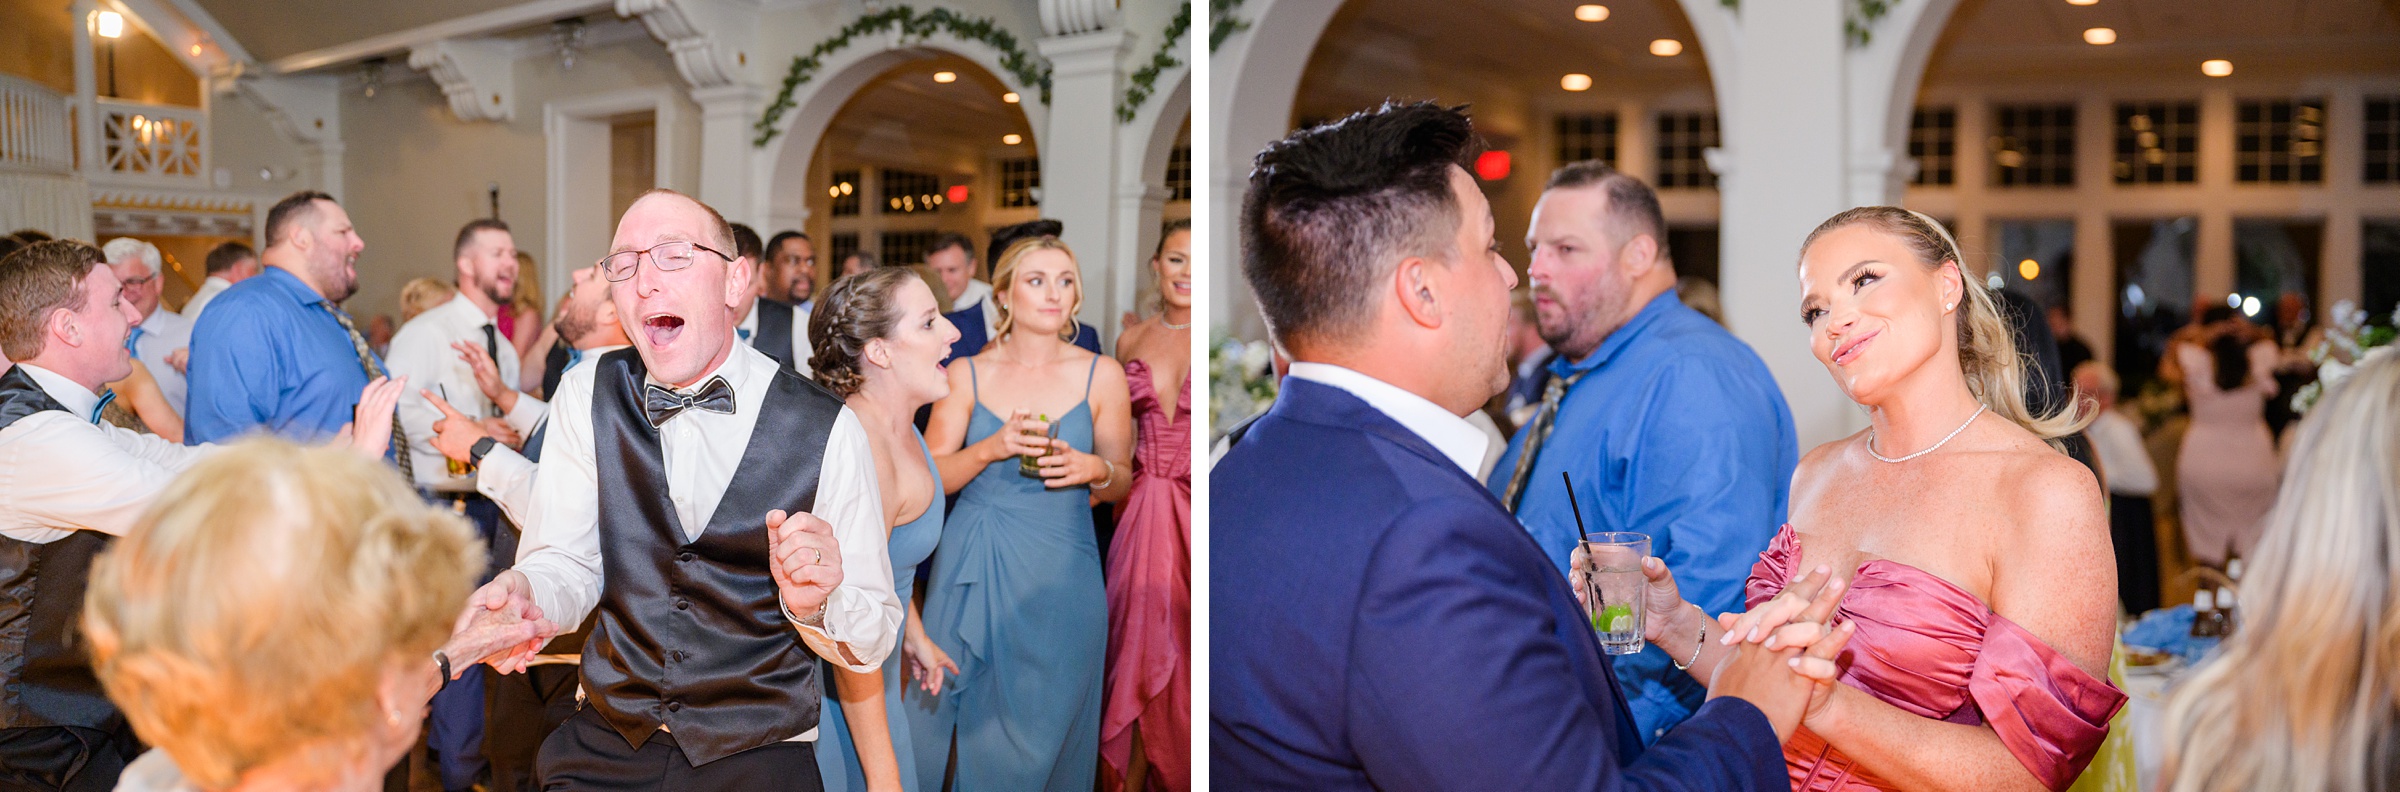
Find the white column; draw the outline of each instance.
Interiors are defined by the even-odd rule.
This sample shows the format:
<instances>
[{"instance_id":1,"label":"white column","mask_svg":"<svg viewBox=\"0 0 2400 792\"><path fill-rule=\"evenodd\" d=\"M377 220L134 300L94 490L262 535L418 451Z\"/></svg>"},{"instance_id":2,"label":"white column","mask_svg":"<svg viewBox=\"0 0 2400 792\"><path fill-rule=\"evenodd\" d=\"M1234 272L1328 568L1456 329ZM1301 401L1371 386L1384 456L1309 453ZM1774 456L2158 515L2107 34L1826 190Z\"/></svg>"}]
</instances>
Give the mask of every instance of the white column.
<instances>
[{"instance_id":1,"label":"white column","mask_svg":"<svg viewBox=\"0 0 2400 792\"><path fill-rule=\"evenodd\" d=\"M1619 171L1655 186L1657 178L1658 164L1654 147L1654 126L1649 116L1650 109L1646 103L1636 99L1626 99L1617 106L1617 159L1615 166Z\"/></svg>"},{"instance_id":2,"label":"white column","mask_svg":"<svg viewBox=\"0 0 2400 792\"><path fill-rule=\"evenodd\" d=\"M2231 89L2213 83L2204 92L2200 103L2199 168L2200 185L2205 194L2227 195L2235 188L2235 173L2237 109ZM2223 300L2235 286L2234 230L2231 210L2213 202L2198 211L2193 267L2193 309L2196 314L2208 303Z\"/></svg>"},{"instance_id":3,"label":"white column","mask_svg":"<svg viewBox=\"0 0 2400 792\"><path fill-rule=\"evenodd\" d=\"M1051 61L1053 81L1047 132L1040 140L1042 167L1042 214L1064 223L1064 241L1078 253L1085 278L1085 304L1078 317L1112 338L1120 310L1118 281L1131 275L1126 262L1110 261L1118 234L1131 230L1116 227L1116 189L1119 179L1117 150L1122 137L1114 108L1123 86L1122 59L1134 39L1129 30L1113 29L1047 38L1037 43L1041 54Z\"/></svg>"},{"instance_id":4,"label":"white column","mask_svg":"<svg viewBox=\"0 0 2400 792\"><path fill-rule=\"evenodd\" d=\"M1265 325L1241 271L1240 220L1251 164L1261 149L1288 134L1300 79L1313 50L1341 3L1324 0L1251 0L1236 13L1251 24L1248 30L1232 34L1209 58L1212 71L1208 145L1216 147L1207 177L1212 221L1204 232L1209 235L1209 311L1213 330L1252 341L1266 338Z\"/></svg>"},{"instance_id":5,"label":"white column","mask_svg":"<svg viewBox=\"0 0 2400 792\"><path fill-rule=\"evenodd\" d=\"M2106 208L2102 205L2089 205L2078 210L2075 218L2073 292L2069 313L2076 332L2090 344L2097 359L2113 364L2114 330L2119 286L2116 275L2113 234Z\"/></svg>"},{"instance_id":6,"label":"white column","mask_svg":"<svg viewBox=\"0 0 2400 792\"><path fill-rule=\"evenodd\" d=\"M751 144L751 125L758 105L758 90L739 83L692 89L691 96L702 108L699 199L717 210L730 221L755 225L763 219L752 205L751 178L756 161Z\"/></svg>"},{"instance_id":7,"label":"white column","mask_svg":"<svg viewBox=\"0 0 2400 792\"><path fill-rule=\"evenodd\" d=\"M1127 179L1117 190L1113 221L1118 231L1109 269L1117 273L1109 294L1112 310L1096 316L1107 321L1096 323L1106 348L1113 349L1114 340L1121 327L1118 318L1123 312L1136 310L1150 291L1145 286L1153 286L1149 272L1150 254L1157 244L1163 208L1169 193L1165 188L1152 186L1142 181L1139 174L1127 174Z\"/></svg>"},{"instance_id":8,"label":"white column","mask_svg":"<svg viewBox=\"0 0 2400 792\"><path fill-rule=\"evenodd\" d=\"M2363 297L2361 206L2368 201L2362 194L2365 101L2359 83L2346 81L2335 86L2328 96L2325 177L2329 196L2320 258L2318 295L2312 295L2314 315L2322 322L2333 303L2343 300L2360 301Z\"/></svg>"},{"instance_id":9,"label":"white column","mask_svg":"<svg viewBox=\"0 0 2400 792\"><path fill-rule=\"evenodd\" d=\"M1723 206L1721 282L1727 323L1766 361L1789 403L1803 450L1846 435L1862 423L1860 415L1811 354L1806 334L1792 322L1796 303L1794 246L1819 222L1848 207L1848 140L1842 114L1827 110L1846 106L1844 6L1839 0L1779 0L1743 4L1732 38L1739 51L1728 76L1718 78L1724 150L1719 188ZM1724 61L1712 55L1712 69Z\"/></svg>"},{"instance_id":10,"label":"white column","mask_svg":"<svg viewBox=\"0 0 2400 792\"><path fill-rule=\"evenodd\" d=\"M93 51L93 38L91 34L92 14L97 7L93 0L78 0L72 5L74 75L76 90L76 143L80 168L86 175L103 173L107 170L99 160L99 124L96 104L97 82Z\"/></svg>"}]
</instances>

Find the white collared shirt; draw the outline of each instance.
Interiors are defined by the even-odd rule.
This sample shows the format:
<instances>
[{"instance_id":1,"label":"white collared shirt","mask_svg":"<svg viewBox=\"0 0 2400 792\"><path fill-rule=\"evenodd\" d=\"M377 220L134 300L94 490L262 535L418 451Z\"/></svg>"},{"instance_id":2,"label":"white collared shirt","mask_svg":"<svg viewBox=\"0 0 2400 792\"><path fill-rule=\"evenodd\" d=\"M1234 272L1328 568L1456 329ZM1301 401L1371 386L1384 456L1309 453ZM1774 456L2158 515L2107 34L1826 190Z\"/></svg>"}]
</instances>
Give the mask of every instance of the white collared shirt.
<instances>
[{"instance_id":1,"label":"white collared shirt","mask_svg":"<svg viewBox=\"0 0 2400 792\"><path fill-rule=\"evenodd\" d=\"M1323 363L1295 362L1290 365L1287 376L1338 388L1360 399L1427 441L1470 476L1475 476L1491 443L1488 435L1465 419L1416 394L1348 368Z\"/></svg>"},{"instance_id":2,"label":"white collared shirt","mask_svg":"<svg viewBox=\"0 0 2400 792\"><path fill-rule=\"evenodd\" d=\"M451 343L464 341L479 347L487 346L483 327L495 323L464 293L409 320L394 336L384 361L388 375L408 377L408 385L399 402L399 421L410 446L414 485L439 492L476 492L472 476L451 476L446 458L432 446L433 427L444 415L418 392L433 391L466 417L478 419L492 416L493 403L482 394L471 369ZM521 435L528 435L547 407L537 399L522 398L504 420ZM495 362L503 383L518 383L521 369L514 345L506 337L497 337Z\"/></svg>"},{"instance_id":3,"label":"white collared shirt","mask_svg":"<svg viewBox=\"0 0 2400 792\"><path fill-rule=\"evenodd\" d=\"M987 339L996 339L998 335L998 310L989 304L994 292L993 287L981 279L971 279L963 294L952 300L951 312L961 311L979 304L986 306L981 313L984 321Z\"/></svg>"},{"instance_id":4,"label":"white collared shirt","mask_svg":"<svg viewBox=\"0 0 2400 792\"><path fill-rule=\"evenodd\" d=\"M185 302L181 315L186 319L195 324L208 303L230 286L231 282L219 276L208 276L200 287L190 299Z\"/></svg>"},{"instance_id":5,"label":"white collared shirt","mask_svg":"<svg viewBox=\"0 0 2400 792\"><path fill-rule=\"evenodd\" d=\"M132 350L137 361L144 365L158 385L162 396L179 417L185 412L187 387L185 376L166 361L174 351L189 347L192 322L182 315L167 309L162 302L138 327L140 331Z\"/></svg>"},{"instance_id":6,"label":"white collared shirt","mask_svg":"<svg viewBox=\"0 0 2400 792\"><path fill-rule=\"evenodd\" d=\"M539 464L505 445L497 445L477 464L476 491L493 500L513 523L530 532L530 522L527 518ZM584 367L607 353L626 348L623 344L584 350L566 371L572 371ZM524 401L537 401L530 394L519 394L520 410ZM541 422L537 422L534 429L524 435L528 441L540 430ZM519 560L531 545L520 541Z\"/></svg>"},{"instance_id":7,"label":"white collared shirt","mask_svg":"<svg viewBox=\"0 0 2400 792\"><path fill-rule=\"evenodd\" d=\"M813 359L813 349L808 332L810 314L808 309L795 306L793 310L792 346L794 358L793 370L804 376L814 377L810 363ZM760 304L765 302L766 298L758 297L752 308L736 326L736 338L745 345L755 347L755 337L758 331Z\"/></svg>"},{"instance_id":8,"label":"white collared shirt","mask_svg":"<svg viewBox=\"0 0 2400 792\"><path fill-rule=\"evenodd\" d=\"M2127 418L2113 410L2099 412L2086 431L2105 473L2108 491L2117 494L2146 497L2153 495L2158 487L2158 474L2138 428Z\"/></svg>"},{"instance_id":9,"label":"white collared shirt","mask_svg":"<svg viewBox=\"0 0 2400 792\"><path fill-rule=\"evenodd\" d=\"M599 532L599 488L591 415L596 366L578 366L564 375L555 398L516 569L531 581L536 605L555 625L579 625L595 606L605 584ZM876 669L895 646L903 612L892 581L881 495L865 430L855 414L845 406L834 423L819 468L814 516L830 524L839 546L844 578L827 602L824 630L796 624L795 628L846 644L859 664L834 663L862 673ZM773 359L739 343L716 371L679 392L695 392L712 378L722 376L733 391L736 411L729 415L694 409L677 414L658 429L669 497L689 541L698 537L719 505L749 443L777 366ZM813 741L818 733L812 729L789 740Z\"/></svg>"},{"instance_id":10,"label":"white collared shirt","mask_svg":"<svg viewBox=\"0 0 2400 792\"><path fill-rule=\"evenodd\" d=\"M109 424L93 424L89 416L101 398L96 393L58 374L32 364L16 363L66 412L46 410L21 418L0 433L0 535L31 543L47 543L68 537L74 530L90 530L123 536L176 475L216 448L210 445L187 447Z\"/></svg>"}]
</instances>

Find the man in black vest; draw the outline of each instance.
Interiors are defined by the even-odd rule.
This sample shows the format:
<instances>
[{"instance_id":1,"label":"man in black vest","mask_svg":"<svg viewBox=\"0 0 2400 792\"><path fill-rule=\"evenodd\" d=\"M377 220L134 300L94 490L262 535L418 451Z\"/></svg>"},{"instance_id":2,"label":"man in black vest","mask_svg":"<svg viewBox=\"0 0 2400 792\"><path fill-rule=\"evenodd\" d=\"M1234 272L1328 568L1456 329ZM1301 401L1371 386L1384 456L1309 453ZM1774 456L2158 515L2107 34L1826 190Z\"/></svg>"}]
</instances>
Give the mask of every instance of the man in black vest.
<instances>
[{"instance_id":1,"label":"man in black vest","mask_svg":"<svg viewBox=\"0 0 2400 792\"><path fill-rule=\"evenodd\" d=\"M749 282L755 297L736 309L734 331L738 340L765 354L803 376L809 376L813 370L808 366L813 353L807 333L809 311L767 296L771 282L760 270L764 248L757 233L744 224L730 224L735 245L728 253L754 263Z\"/></svg>"},{"instance_id":2,"label":"man in black vest","mask_svg":"<svg viewBox=\"0 0 2400 792\"><path fill-rule=\"evenodd\" d=\"M539 764L543 788L553 790L820 789L813 751L821 693L817 657L863 672L876 668L897 642L902 612L892 586L880 498L865 430L840 400L735 338L736 311L754 297L751 259L734 254L731 229L713 209L679 193L654 189L623 216L602 271L635 345L568 372L552 404L522 560L471 597L466 620L540 615L554 624L574 624L599 609L581 666L587 706L543 743ZM490 660L503 671L521 668L537 647L528 645Z\"/></svg>"},{"instance_id":3,"label":"man in black vest","mask_svg":"<svg viewBox=\"0 0 2400 792\"><path fill-rule=\"evenodd\" d=\"M0 790L109 790L141 746L92 674L78 626L89 564L112 537L125 534L176 474L216 448L206 444L188 447L104 423L99 414L113 398L98 391L132 371L126 341L140 317L120 295L120 282L98 249L80 241L39 242L0 260L0 350L17 363L0 377L0 478L10 482L6 499L0 499L0 623L19 627L0 631ZM391 414L405 381L376 380L361 396L367 422L340 439L371 458L382 459L390 434Z\"/></svg>"}]
</instances>

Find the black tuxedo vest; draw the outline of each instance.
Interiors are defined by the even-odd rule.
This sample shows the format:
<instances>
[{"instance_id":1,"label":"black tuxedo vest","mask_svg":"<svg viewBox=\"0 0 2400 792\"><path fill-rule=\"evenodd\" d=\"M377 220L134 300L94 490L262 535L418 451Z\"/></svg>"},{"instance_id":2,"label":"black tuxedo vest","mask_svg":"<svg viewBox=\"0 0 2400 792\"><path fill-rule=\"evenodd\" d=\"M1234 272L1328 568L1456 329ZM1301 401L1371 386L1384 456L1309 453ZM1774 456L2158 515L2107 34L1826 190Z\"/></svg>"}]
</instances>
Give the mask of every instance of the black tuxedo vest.
<instances>
[{"instance_id":1,"label":"black tuxedo vest","mask_svg":"<svg viewBox=\"0 0 2400 792\"><path fill-rule=\"evenodd\" d=\"M697 541L688 541L669 495L660 437L643 413L644 364L633 349L614 351L598 360L592 414L600 503L599 534L605 577L596 624L583 653L582 676L588 699L612 728L638 748L664 724L694 766L792 737L816 726L822 690L816 657L781 611L778 589L771 576L766 514L771 510L812 512L824 449L843 404L837 397L780 366L761 404L736 404L737 409L759 411L757 424L720 504Z\"/></svg>"},{"instance_id":2,"label":"black tuxedo vest","mask_svg":"<svg viewBox=\"0 0 2400 792\"><path fill-rule=\"evenodd\" d=\"M773 358L785 369L793 369L797 360L801 357L793 347L793 334L797 313L796 308L790 304L766 298L755 298L756 328L750 343L753 348Z\"/></svg>"},{"instance_id":3,"label":"black tuxedo vest","mask_svg":"<svg viewBox=\"0 0 2400 792\"><path fill-rule=\"evenodd\" d=\"M122 717L106 697L94 675L79 624L90 564L114 537L99 532L77 530L60 540L38 544L0 536L0 727L73 726L110 730ZM44 410L66 411L20 366L0 376L0 430Z\"/></svg>"}]
</instances>

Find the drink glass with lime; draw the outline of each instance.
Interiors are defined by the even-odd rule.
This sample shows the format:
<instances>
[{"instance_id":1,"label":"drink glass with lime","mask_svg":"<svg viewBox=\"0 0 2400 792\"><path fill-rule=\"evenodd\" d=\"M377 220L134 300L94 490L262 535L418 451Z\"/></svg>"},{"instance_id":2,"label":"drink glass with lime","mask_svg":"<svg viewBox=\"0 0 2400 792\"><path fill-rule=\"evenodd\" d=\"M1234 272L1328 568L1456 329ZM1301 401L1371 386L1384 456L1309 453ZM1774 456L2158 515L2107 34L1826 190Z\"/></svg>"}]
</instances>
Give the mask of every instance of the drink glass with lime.
<instances>
[{"instance_id":1,"label":"drink glass with lime","mask_svg":"<svg viewBox=\"0 0 2400 792\"><path fill-rule=\"evenodd\" d=\"M1031 478L1040 478L1041 474L1039 460L1042 454L1028 454L1020 456L1020 475ZM1054 422L1050 424L1045 440L1055 440L1058 428ZM1050 422L1045 413L1036 418L1046 423Z\"/></svg>"},{"instance_id":2,"label":"drink glass with lime","mask_svg":"<svg viewBox=\"0 0 2400 792\"><path fill-rule=\"evenodd\" d=\"M1585 581L1585 609L1605 653L1612 655L1638 654L1645 647L1643 593L1648 583L1641 564L1650 553L1650 538L1644 534L1632 532L1597 532L1584 534L1583 542L1590 564L1590 572Z\"/></svg>"}]
</instances>

